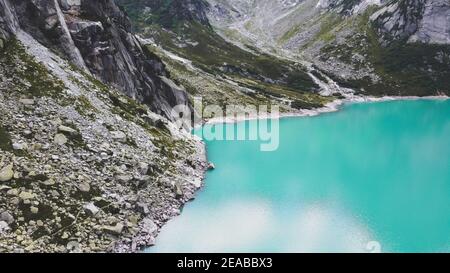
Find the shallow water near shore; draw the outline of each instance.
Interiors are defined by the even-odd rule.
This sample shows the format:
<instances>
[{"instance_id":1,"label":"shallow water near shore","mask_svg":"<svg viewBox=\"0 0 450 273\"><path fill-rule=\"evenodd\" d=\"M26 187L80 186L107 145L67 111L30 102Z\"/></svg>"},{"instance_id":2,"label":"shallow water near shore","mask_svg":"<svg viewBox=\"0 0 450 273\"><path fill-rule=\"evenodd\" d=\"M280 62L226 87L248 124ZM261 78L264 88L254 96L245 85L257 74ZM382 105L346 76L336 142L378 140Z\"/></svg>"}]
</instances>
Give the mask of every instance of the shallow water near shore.
<instances>
[{"instance_id":1,"label":"shallow water near shore","mask_svg":"<svg viewBox=\"0 0 450 273\"><path fill-rule=\"evenodd\" d=\"M147 252L385 252L450 252L450 100L409 100L371 103L346 104L342 110L313 117L285 118L280 120L280 146L275 152L261 152L259 141L207 141L208 159L218 167L207 174L205 187L197 194L197 198L184 208L182 215L170 221L162 230L154 246ZM235 124L205 126L238 126Z\"/></svg>"}]
</instances>

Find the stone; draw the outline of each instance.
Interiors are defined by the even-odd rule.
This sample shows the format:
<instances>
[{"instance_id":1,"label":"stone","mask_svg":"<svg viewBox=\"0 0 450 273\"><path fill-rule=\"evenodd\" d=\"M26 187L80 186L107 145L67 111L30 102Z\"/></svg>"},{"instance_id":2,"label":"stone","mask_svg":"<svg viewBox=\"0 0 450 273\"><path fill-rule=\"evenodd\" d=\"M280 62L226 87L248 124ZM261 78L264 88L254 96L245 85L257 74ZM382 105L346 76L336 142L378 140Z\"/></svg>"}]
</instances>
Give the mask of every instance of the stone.
<instances>
[{"instance_id":1,"label":"stone","mask_svg":"<svg viewBox=\"0 0 450 273\"><path fill-rule=\"evenodd\" d=\"M14 223L14 218L9 212L5 211L0 214L0 221L4 221L8 224L10 225L10 224Z\"/></svg>"},{"instance_id":2,"label":"stone","mask_svg":"<svg viewBox=\"0 0 450 273\"><path fill-rule=\"evenodd\" d=\"M21 99L20 98L19 102L25 105L34 105L35 103L34 99L30 99L25 98Z\"/></svg>"},{"instance_id":3,"label":"stone","mask_svg":"<svg viewBox=\"0 0 450 273\"><path fill-rule=\"evenodd\" d=\"M117 175L115 176L117 181L121 183L126 183L132 180L134 178L130 175Z\"/></svg>"},{"instance_id":4,"label":"stone","mask_svg":"<svg viewBox=\"0 0 450 273\"><path fill-rule=\"evenodd\" d=\"M38 227L40 227L44 226L44 224L42 220L37 220L36 223Z\"/></svg>"},{"instance_id":5,"label":"stone","mask_svg":"<svg viewBox=\"0 0 450 273\"><path fill-rule=\"evenodd\" d=\"M20 204L20 199L16 197L12 197L14 198L10 198L10 203L15 206L16 206Z\"/></svg>"},{"instance_id":6,"label":"stone","mask_svg":"<svg viewBox=\"0 0 450 273\"><path fill-rule=\"evenodd\" d=\"M110 158L109 157L109 155L105 152L101 152L100 154L100 158L105 160L106 159Z\"/></svg>"},{"instance_id":7,"label":"stone","mask_svg":"<svg viewBox=\"0 0 450 273\"><path fill-rule=\"evenodd\" d=\"M49 193L54 197L59 197L60 195L58 191L54 190L53 190Z\"/></svg>"},{"instance_id":8,"label":"stone","mask_svg":"<svg viewBox=\"0 0 450 273\"><path fill-rule=\"evenodd\" d=\"M27 200L32 199L36 196L31 192L23 191L19 194L19 198L23 200Z\"/></svg>"},{"instance_id":9,"label":"stone","mask_svg":"<svg viewBox=\"0 0 450 273\"><path fill-rule=\"evenodd\" d=\"M192 178L194 179L190 181L197 189L200 188L202 184L202 180L199 178Z\"/></svg>"},{"instance_id":10,"label":"stone","mask_svg":"<svg viewBox=\"0 0 450 273\"><path fill-rule=\"evenodd\" d=\"M122 234L124 226L122 223L118 223L114 226L103 226L103 228L102 228L104 231L113 235L118 235Z\"/></svg>"},{"instance_id":11,"label":"stone","mask_svg":"<svg viewBox=\"0 0 450 273\"><path fill-rule=\"evenodd\" d=\"M214 170L216 168L214 164L210 162L208 164L208 168L207 166L208 170Z\"/></svg>"},{"instance_id":12,"label":"stone","mask_svg":"<svg viewBox=\"0 0 450 273\"><path fill-rule=\"evenodd\" d=\"M0 221L0 234L1 234L9 230L10 229L8 224L4 221Z\"/></svg>"},{"instance_id":13,"label":"stone","mask_svg":"<svg viewBox=\"0 0 450 273\"><path fill-rule=\"evenodd\" d=\"M78 133L75 129L62 125L61 124L58 128L58 132L65 134L73 135L77 135Z\"/></svg>"},{"instance_id":14,"label":"stone","mask_svg":"<svg viewBox=\"0 0 450 273\"><path fill-rule=\"evenodd\" d=\"M140 162L138 168L139 172L141 175L145 175L147 174L149 169L149 165L146 163Z\"/></svg>"},{"instance_id":15,"label":"stone","mask_svg":"<svg viewBox=\"0 0 450 273\"><path fill-rule=\"evenodd\" d=\"M28 149L28 145L25 143L13 143L12 146L13 149L16 150L26 150Z\"/></svg>"},{"instance_id":16,"label":"stone","mask_svg":"<svg viewBox=\"0 0 450 273\"><path fill-rule=\"evenodd\" d=\"M150 219L149 218L145 218L142 222L143 222L143 228L146 233L151 234L152 234L158 230L158 228L156 224Z\"/></svg>"},{"instance_id":17,"label":"stone","mask_svg":"<svg viewBox=\"0 0 450 273\"><path fill-rule=\"evenodd\" d=\"M174 186L175 193L177 197L182 197L183 195L183 190L181 184L178 182L176 182Z\"/></svg>"},{"instance_id":18,"label":"stone","mask_svg":"<svg viewBox=\"0 0 450 273\"><path fill-rule=\"evenodd\" d=\"M63 134L59 134L61 133L57 134L56 134L54 138L54 143L59 144L57 145L62 145L66 144L68 140L66 136Z\"/></svg>"},{"instance_id":19,"label":"stone","mask_svg":"<svg viewBox=\"0 0 450 273\"><path fill-rule=\"evenodd\" d=\"M99 213L100 209L92 203L88 203L83 206L84 210L89 214L87 215L94 216L98 213Z\"/></svg>"},{"instance_id":20,"label":"stone","mask_svg":"<svg viewBox=\"0 0 450 273\"><path fill-rule=\"evenodd\" d=\"M82 182L77 186L80 191L83 192L88 192L90 191L90 187L89 183L85 182Z\"/></svg>"},{"instance_id":21,"label":"stone","mask_svg":"<svg viewBox=\"0 0 450 273\"><path fill-rule=\"evenodd\" d=\"M40 210L36 207L32 206L30 208L30 212L34 214L37 214L39 211Z\"/></svg>"},{"instance_id":22,"label":"stone","mask_svg":"<svg viewBox=\"0 0 450 273\"><path fill-rule=\"evenodd\" d=\"M53 179L49 179L40 183L43 183L41 184L48 186L52 186L56 184L55 180Z\"/></svg>"},{"instance_id":23,"label":"stone","mask_svg":"<svg viewBox=\"0 0 450 273\"><path fill-rule=\"evenodd\" d=\"M150 211L149 211L148 207L145 203L139 202L137 203L136 204L136 210L141 213L145 215L148 215Z\"/></svg>"},{"instance_id":24,"label":"stone","mask_svg":"<svg viewBox=\"0 0 450 273\"><path fill-rule=\"evenodd\" d=\"M0 191L8 191L12 188L10 186L4 185L0 185Z\"/></svg>"},{"instance_id":25,"label":"stone","mask_svg":"<svg viewBox=\"0 0 450 273\"><path fill-rule=\"evenodd\" d=\"M80 252L81 250L80 244L76 241L71 241L66 245L66 249L69 251L74 252Z\"/></svg>"},{"instance_id":26,"label":"stone","mask_svg":"<svg viewBox=\"0 0 450 273\"><path fill-rule=\"evenodd\" d=\"M12 179L14 175L13 166L12 162L11 164L7 165L7 166L0 170L0 182L6 182Z\"/></svg>"},{"instance_id":27,"label":"stone","mask_svg":"<svg viewBox=\"0 0 450 273\"><path fill-rule=\"evenodd\" d=\"M111 137L115 140L123 143L127 141L127 136L121 131L112 131L111 133Z\"/></svg>"},{"instance_id":28,"label":"stone","mask_svg":"<svg viewBox=\"0 0 450 273\"><path fill-rule=\"evenodd\" d=\"M140 215L130 215L128 219L131 224L133 225L137 225L138 222L140 217L138 216Z\"/></svg>"}]
</instances>

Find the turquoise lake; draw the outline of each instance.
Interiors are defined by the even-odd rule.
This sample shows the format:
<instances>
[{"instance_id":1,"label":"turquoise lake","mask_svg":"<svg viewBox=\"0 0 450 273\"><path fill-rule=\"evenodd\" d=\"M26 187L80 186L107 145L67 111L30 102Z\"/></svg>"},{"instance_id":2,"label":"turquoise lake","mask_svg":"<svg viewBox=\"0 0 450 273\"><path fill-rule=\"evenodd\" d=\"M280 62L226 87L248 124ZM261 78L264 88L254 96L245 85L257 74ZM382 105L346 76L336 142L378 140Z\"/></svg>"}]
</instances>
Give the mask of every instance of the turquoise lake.
<instances>
[{"instance_id":1,"label":"turquoise lake","mask_svg":"<svg viewBox=\"0 0 450 273\"><path fill-rule=\"evenodd\" d=\"M207 173L206 186L197 195L196 199L185 206L182 215L170 221L164 228L150 252L385 252L450 252L450 100L409 100L371 103L346 104L340 111L312 117L284 118L279 121L280 137L279 148L272 152L261 152L259 141L207 141L208 159L216 165L216 169ZM237 126L235 123L215 126ZM246 121L246 125L256 121Z\"/></svg>"}]
</instances>

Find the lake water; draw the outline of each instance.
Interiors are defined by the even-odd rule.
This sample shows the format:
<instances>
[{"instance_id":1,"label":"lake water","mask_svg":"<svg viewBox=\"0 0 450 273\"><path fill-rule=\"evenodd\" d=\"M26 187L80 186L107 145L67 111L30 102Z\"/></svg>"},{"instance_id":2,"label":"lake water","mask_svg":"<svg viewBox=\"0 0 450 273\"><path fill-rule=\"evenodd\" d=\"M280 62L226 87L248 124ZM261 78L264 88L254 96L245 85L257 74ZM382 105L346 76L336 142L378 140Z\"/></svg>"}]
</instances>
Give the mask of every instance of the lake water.
<instances>
[{"instance_id":1,"label":"lake water","mask_svg":"<svg viewBox=\"0 0 450 273\"><path fill-rule=\"evenodd\" d=\"M273 152L260 152L260 142L250 141L207 141L208 158L218 167L207 174L206 185L199 193L195 201L186 205L181 216L174 219L164 227L154 247L148 252L401 252L450 252L450 100L412 100L354 104L346 105L341 111L312 117L287 118L280 120L280 148ZM214 126L236 126L235 124Z\"/></svg>"}]
</instances>

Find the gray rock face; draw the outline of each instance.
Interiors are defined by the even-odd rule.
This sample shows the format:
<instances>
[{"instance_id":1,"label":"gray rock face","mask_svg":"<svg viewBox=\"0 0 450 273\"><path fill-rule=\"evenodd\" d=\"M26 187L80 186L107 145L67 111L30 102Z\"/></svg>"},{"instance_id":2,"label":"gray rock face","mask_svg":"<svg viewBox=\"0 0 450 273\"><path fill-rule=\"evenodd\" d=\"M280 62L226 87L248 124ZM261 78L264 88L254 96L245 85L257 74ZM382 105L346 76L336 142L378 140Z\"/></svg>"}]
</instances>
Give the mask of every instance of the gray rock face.
<instances>
[{"instance_id":1,"label":"gray rock face","mask_svg":"<svg viewBox=\"0 0 450 273\"><path fill-rule=\"evenodd\" d=\"M371 20L379 31L384 41L388 42L392 40L405 39L409 38L412 35L418 30L419 25L423 11L423 0L403 0L398 2L394 2L384 7L371 16Z\"/></svg>"},{"instance_id":2,"label":"gray rock face","mask_svg":"<svg viewBox=\"0 0 450 273\"><path fill-rule=\"evenodd\" d=\"M450 44L450 2L447 0L435 0L433 1L426 1L424 9L423 18L418 27L418 31L414 35L410 37L409 42L419 42L435 44Z\"/></svg>"},{"instance_id":3,"label":"gray rock face","mask_svg":"<svg viewBox=\"0 0 450 273\"><path fill-rule=\"evenodd\" d=\"M5 211L0 214L0 221L4 221L8 224L11 224L15 222L14 218L9 212Z\"/></svg>"},{"instance_id":4,"label":"gray rock face","mask_svg":"<svg viewBox=\"0 0 450 273\"><path fill-rule=\"evenodd\" d=\"M388 43L393 40L406 40L409 42L418 42L430 44L450 44L450 2L446 0L403 0L401 1L395 1L381 9L371 16L371 18L385 42Z\"/></svg>"},{"instance_id":5,"label":"gray rock face","mask_svg":"<svg viewBox=\"0 0 450 273\"><path fill-rule=\"evenodd\" d=\"M10 35L16 32L19 26L14 10L11 6L8 0L3 0L1 1L0 2L0 39L4 39L9 38Z\"/></svg>"},{"instance_id":6,"label":"gray rock face","mask_svg":"<svg viewBox=\"0 0 450 273\"><path fill-rule=\"evenodd\" d=\"M161 60L140 44L137 38L132 34L130 21L113 0L92 1L88 0L19 0L15 1L5 0L0 0L0 37L8 37L20 28L25 31L46 46L64 55L78 67L95 76L103 82L112 85L131 97L149 105L152 111L169 118L173 106L189 104L186 92L172 83L165 80L168 76Z\"/></svg>"}]
</instances>

